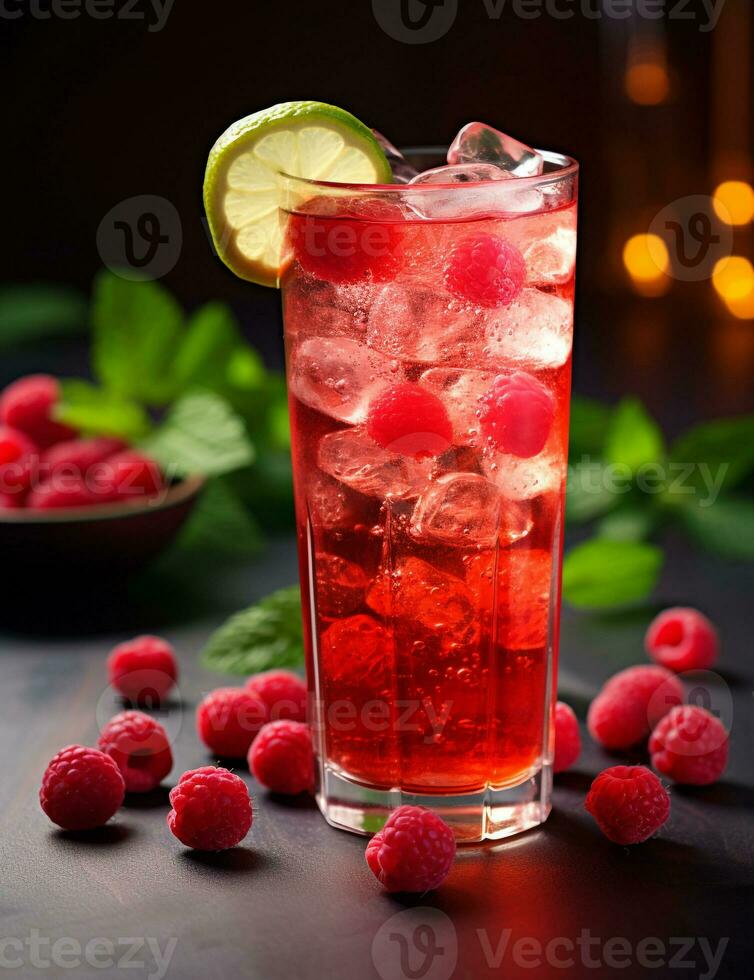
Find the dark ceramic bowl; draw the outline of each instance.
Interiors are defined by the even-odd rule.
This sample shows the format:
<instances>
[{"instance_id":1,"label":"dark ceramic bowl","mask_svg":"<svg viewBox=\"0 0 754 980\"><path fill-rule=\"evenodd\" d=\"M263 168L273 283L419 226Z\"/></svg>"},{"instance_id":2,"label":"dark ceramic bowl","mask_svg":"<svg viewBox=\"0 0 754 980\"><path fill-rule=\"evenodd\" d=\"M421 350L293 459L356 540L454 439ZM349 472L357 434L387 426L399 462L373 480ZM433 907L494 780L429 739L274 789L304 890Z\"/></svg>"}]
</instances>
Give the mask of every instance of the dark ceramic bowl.
<instances>
[{"instance_id":1,"label":"dark ceramic bowl","mask_svg":"<svg viewBox=\"0 0 754 980\"><path fill-rule=\"evenodd\" d=\"M118 581L141 568L158 555L172 542L194 507L205 481L202 477L190 477L171 486L164 495L153 501L106 504L88 507L41 510L0 510L0 554L6 582L17 591L36 585L55 585L62 589L79 587L86 583L94 585Z\"/></svg>"}]
</instances>

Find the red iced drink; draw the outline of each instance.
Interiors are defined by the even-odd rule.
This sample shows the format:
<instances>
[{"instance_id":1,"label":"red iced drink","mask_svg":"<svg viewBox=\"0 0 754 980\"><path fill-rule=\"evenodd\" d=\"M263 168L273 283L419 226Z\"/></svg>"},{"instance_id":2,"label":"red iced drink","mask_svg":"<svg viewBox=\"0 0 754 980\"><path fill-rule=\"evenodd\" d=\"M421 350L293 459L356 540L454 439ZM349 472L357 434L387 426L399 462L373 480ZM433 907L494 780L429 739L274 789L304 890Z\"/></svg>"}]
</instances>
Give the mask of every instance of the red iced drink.
<instances>
[{"instance_id":1,"label":"red iced drink","mask_svg":"<svg viewBox=\"0 0 754 980\"><path fill-rule=\"evenodd\" d=\"M289 254L283 284L297 517L308 665L320 766L320 803L331 822L368 831L370 812L381 813L400 800L436 805L465 839L501 836L540 822L549 810L550 719L554 700L571 361L576 230L576 167L549 155L544 176L463 184L334 190L323 185L296 186L288 229Z\"/></svg>"}]
</instances>

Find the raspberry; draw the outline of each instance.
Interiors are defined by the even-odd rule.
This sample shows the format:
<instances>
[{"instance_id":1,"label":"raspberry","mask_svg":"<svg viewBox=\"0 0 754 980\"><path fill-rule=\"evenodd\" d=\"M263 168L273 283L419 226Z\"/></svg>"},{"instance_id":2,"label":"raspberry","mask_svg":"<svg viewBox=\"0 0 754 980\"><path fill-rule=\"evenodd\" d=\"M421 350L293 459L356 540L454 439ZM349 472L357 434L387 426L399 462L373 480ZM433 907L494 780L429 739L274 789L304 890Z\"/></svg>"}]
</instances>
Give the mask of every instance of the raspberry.
<instances>
[{"instance_id":1,"label":"raspberry","mask_svg":"<svg viewBox=\"0 0 754 980\"><path fill-rule=\"evenodd\" d=\"M577 719L571 707L563 702L558 701L555 706L554 718L555 722L555 746L553 766L553 772L558 773L569 769L577 760L581 751L581 739Z\"/></svg>"},{"instance_id":2,"label":"raspberry","mask_svg":"<svg viewBox=\"0 0 754 980\"><path fill-rule=\"evenodd\" d=\"M24 505L24 496L22 492L12 493L6 493L0 492L0 509L5 510L13 510L22 508Z\"/></svg>"},{"instance_id":3,"label":"raspberry","mask_svg":"<svg viewBox=\"0 0 754 980\"><path fill-rule=\"evenodd\" d=\"M616 843L625 845L643 842L655 833L667 820L670 810L670 798L657 776L644 766L615 766L605 770L596 777L586 798L585 807L595 819L599 827L608 839Z\"/></svg>"},{"instance_id":4,"label":"raspberry","mask_svg":"<svg viewBox=\"0 0 754 980\"><path fill-rule=\"evenodd\" d=\"M44 774L39 798L42 808L52 822L67 830L86 830L102 826L111 818L123 803L125 791L124 780L116 764L110 756L96 749L75 745L60 750L50 762Z\"/></svg>"},{"instance_id":5,"label":"raspberry","mask_svg":"<svg viewBox=\"0 0 754 980\"><path fill-rule=\"evenodd\" d=\"M453 436L452 425L445 407L437 396L415 384L404 383L390 387L373 399L369 407L367 421L367 432L379 445L393 452L417 457L439 455L449 448Z\"/></svg>"},{"instance_id":6,"label":"raspberry","mask_svg":"<svg viewBox=\"0 0 754 980\"><path fill-rule=\"evenodd\" d=\"M159 465L144 454L131 450L125 450L110 457L103 462L92 467L90 481L93 493L102 501L125 501L133 499L145 499L158 493L165 487Z\"/></svg>"},{"instance_id":7,"label":"raspberry","mask_svg":"<svg viewBox=\"0 0 754 980\"><path fill-rule=\"evenodd\" d=\"M143 635L120 644L111 651L108 660L109 683L132 703L159 705L173 687L178 677L178 666L172 646L165 640L155 636Z\"/></svg>"},{"instance_id":8,"label":"raspberry","mask_svg":"<svg viewBox=\"0 0 754 980\"><path fill-rule=\"evenodd\" d=\"M307 688L304 682L294 673L288 670L276 669L253 675L246 683L246 688L264 703L267 709L267 714L271 721L281 720L306 721Z\"/></svg>"},{"instance_id":9,"label":"raspberry","mask_svg":"<svg viewBox=\"0 0 754 980\"><path fill-rule=\"evenodd\" d=\"M137 793L148 792L156 787L169 773L173 765L171 746L165 730L161 724L149 716L139 711L125 711L112 718L103 728L98 741L98 748L113 759L124 778L127 791Z\"/></svg>"},{"instance_id":10,"label":"raspberry","mask_svg":"<svg viewBox=\"0 0 754 980\"><path fill-rule=\"evenodd\" d=\"M60 395L59 384L54 377L46 375L32 375L20 379L8 386L0 397L0 420L5 424L21 430L31 438L38 447L45 448L54 443L75 437L75 431L68 426L55 421L52 416Z\"/></svg>"},{"instance_id":11,"label":"raspberry","mask_svg":"<svg viewBox=\"0 0 754 980\"><path fill-rule=\"evenodd\" d=\"M74 439L58 443L44 453L42 459L42 471L46 481L55 480L56 476L84 476L91 467L126 449L126 445L122 440L104 437L93 439Z\"/></svg>"},{"instance_id":12,"label":"raspberry","mask_svg":"<svg viewBox=\"0 0 754 980\"><path fill-rule=\"evenodd\" d=\"M250 747L248 755L249 768L258 781L273 792L293 795L312 790L314 779L314 758L311 735L305 723L280 719L264 725Z\"/></svg>"},{"instance_id":13,"label":"raspberry","mask_svg":"<svg viewBox=\"0 0 754 980\"><path fill-rule=\"evenodd\" d=\"M263 701L247 688L218 688L207 695L197 708L196 721L198 735L206 746L220 757L231 758L245 758L253 739L268 719L267 709Z\"/></svg>"},{"instance_id":14,"label":"raspberry","mask_svg":"<svg viewBox=\"0 0 754 980\"><path fill-rule=\"evenodd\" d=\"M37 448L25 433L4 425L0 425L0 491L5 494L14 495L20 494L28 488L30 481L35 460L37 456Z\"/></svg>"},{"instance_id":15,"label":"raspberry","mask_svg":"<svg viewBox=\"0 0 754 980\"><path fill-rule=\"evenodd\" d=\"M87 486L83 476L76 476L69 474L62 478L44 482L30 492L27 499L27 508L41 510L67 508L86 507L98 502Z\"/></svg>"},{"instance_id":16,"label":"raspberry","mask_svg":"<svg viewBox=\"0 0 754 980\"><path fill-rule=\"evenodd\" d=\"M289 221L289 235L295 257L305 271L320 279L339 284L353 283L370 279L376 282L388 282L395 278L403 263L402 234L399 223L403 221L403 214L398 206L383 201L331 201L321 198L316 205L324 213L326 209L347 208L346 213L292 215Z\"/></svg>"},{"instance_id":17,"label":"raspberry","mask_svg":"<svg viewBox=\"0 0 754 980\"><path fill-rule=\"evenodd\" d=\"M653 767L678 783L694 785L708 785L715 782L722 776L727 764L729 745L729 735L721 721L705 709L697 706L680 706L675 708L660 721L650 736L649 749Z\"/></svg>"},{"instance_id":18,"label":"raspberry","mask_svg":"<svg viewBox=\"0 0 754 980\"><path fill-rule=\"evenodd\" d=\"M219 851L234 847L247 835L252 823L252 812L250 796L245 783L240 777L221 767L207 766L183 774L178 783L170 793L170 802L173 808L167 815L167 823L174 836L188 847L206 851Z\"/></svg>"},{"instance_id":19,"label":"raspberry","mask_svg":"<svg viewBox=\"0 0 754 980\"><path fill-rule=\"evenodd\" d=\"M640 665L621 671L608 680L589 708L587 723L590 734L599 743L607 749L627 749L646 738L654 725L673 707L683 702L683 686L676 676L662 667Z\"/></svg>"},{"instance_id":20,"label":"raspberry","mask_svg":"<svg viewBox=\"0 0 754 980\"><path fill-rule=\"evenodd\" d=\"M525 261L517 248L506 240L489 234L479 234L465 238L452 248L444 268L444 278L447 289L457 297L490 308L510 305L521 292L526 276Z\"/></svg>"},{"instance_id":21,"label":"raspberry","mask_svg":"<svg viewBox=\"0 0 754 980\"><path fill-rule=\"evenodd\" d=\"M511 375L502 375L497 377L489 390L480 400L479 418L482 432L498 450L522 458L530 458L539 454L545 446L551 430L555 412L553 397L547 389L531 375L524 372L516 372Z\"/></svg>"},{"instance_id":22,"label":"raspberry","mask_svg":"<svg viewBox=\"0 0 754 980\"><path fill-rule=\"evenodd\" d=\"M706 669L713 665L717 658L719 650L718 636L715 627L703 614L692 608L677 607L668 609L659 614L650 624L645 639L645 647L649 656L656 662L666 668L677 672Z\"/></svg>"},{"instance_id":23,"label":"raspberry","mask_svg":"<svg viewBox=\"0 0 754 980\"><path fill-rule=\"evenodd\" d=\"M371 839L366 849L366 860L373 873L388 892L410 892L421 893L437 888L447 876L453 864L456 852L456 843L452 830L433 812L423 807L406 805L398 808L391 814L382 830Z\"/></svg>"}]
</instances>

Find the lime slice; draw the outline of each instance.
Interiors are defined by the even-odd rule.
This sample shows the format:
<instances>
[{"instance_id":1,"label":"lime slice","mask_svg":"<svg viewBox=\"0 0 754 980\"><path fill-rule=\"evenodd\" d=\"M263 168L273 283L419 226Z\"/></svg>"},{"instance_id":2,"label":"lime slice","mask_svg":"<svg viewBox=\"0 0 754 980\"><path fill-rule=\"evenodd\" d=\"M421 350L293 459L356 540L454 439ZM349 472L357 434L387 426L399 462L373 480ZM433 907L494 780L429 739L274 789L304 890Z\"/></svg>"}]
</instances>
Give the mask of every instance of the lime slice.
<instances>
[{"instance_id":1,"label":"lime slice","mask_svg":"<svg viewBox=\"0 0 754 980\"><path fill-rule=\"evenodd\" d=\"M235 274L244 279L268 286L278 286L282 257L285 215L280 209L282 190L280 174L345 183L390 183L392 179L389 163L370 129L345 110L319 102L288 102L250 115L232 125L216 142L209 155L204 184L204 202L214 243L220 257Z\"/></svg>"}]
</instances>

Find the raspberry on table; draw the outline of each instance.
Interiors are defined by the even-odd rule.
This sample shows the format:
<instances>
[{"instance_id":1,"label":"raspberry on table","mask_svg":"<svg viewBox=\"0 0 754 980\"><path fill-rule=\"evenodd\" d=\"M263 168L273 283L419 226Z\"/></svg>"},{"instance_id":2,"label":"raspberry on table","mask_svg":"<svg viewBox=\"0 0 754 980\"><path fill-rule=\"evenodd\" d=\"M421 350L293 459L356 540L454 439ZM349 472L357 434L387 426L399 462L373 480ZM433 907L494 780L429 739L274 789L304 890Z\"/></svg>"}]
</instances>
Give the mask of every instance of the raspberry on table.
<instances>
[{"instance_id":1,"label":"raspberry on table","mask_svg":"<svg viewBox=\"0 0 754 980\"><path fill-rule=\"evenodd\" d=\"M50 762L44 774L39 796L41 806L51 821L66 830L87 830L102 826L111 818L123 803L125 792L125 783L122 775L113 759L108 755L96 749L72 744L58 752Z\"/></svg>"},{"instance_id":2,"label":"raspberry on table","mask_svg":"<svg viewBox=\"0 0 754 980\"><path fill-rule=\"evenodd\" d=\"M188 847L205 851L219 851L234 847L244 839L253 823L251 801L246 784L240 777L221 767L207 766L184 773L170 793L170 802L173 809L167 815L168 827L175 837Z\"/></svg>"},{"instance_id":3,"label":"raspberry on table","mask_svg":"<svg viewBox=\"0 0 754 980\"><path fill-rule=\"evenodd\" d=\"M203 743L217 756L227 758L245 758L252 742L259 731L268 720L266 704L250 690L245 688L224 687L208 693L197 708L196 717L197 732Z\"/></svg>"},{"instance_id":4,"label":"raspberry on table","mask_svg":"<svg viewBox=\"0 0 754 980\"><path fill-rule=\"evenodd\" d=\"M87 485L83 476L69 474L62 480L51 480L43 482L31 490L26 500L26 505L29 509L44 510L83 507L91 506L97 502Z\"/></svg>"},{"instance_id":5,"label":"raspberry on table","mask_svg":"<svg viewBox=\"0 0 754 980\"><path fill-rule=\"evenodd\" d=\"M674 707L683 703L684 691L680 680L671 672L662 667L653 665L639 665L620 671L608 680L590 706L587 718L587 725L592 738L607 749L616 750L628 749L644 740L658 721Z\"/></svg>"},{"instance_id":6,"label":"raspberry on table","mask_svg":"<svg viewBox=\"0 0 754 980\"><path fill-rule=\"evenodd\" d=\"M173 760L170 742L163 726L150 716L138 711L124 711L113 717L103 728L98 741L98 748L113 759L124 778L126 790L133 793L146 793L157 787L172 769Z\"/></svg>"},{"instance_id":7,"label":"raspberry on table","mask_svg":"<svg viewBox=\"0 0 754 980\"><path fill-rule=\"evenodd\" d=\"M577 760L581 751L581 740L577 718L571 707L564 702L558 701L555 706L554 716L555 732L555 741L553 767L553 772L558 773L569 769Z\"/></svg>"},{"instance_id":8,"label":"raspberry on table","mask_svg":"<svg viewBox=\"0 0 754 980\"><path fill-rule=\"evenodd\" d=\"M20 499L22 494L28 489L38 451L36 446L24 432L5 425L0 425L0 492L6 495Z\"/></svg>"},{"instance_id":9,"label":"raspberry on table","mask_svg":"<svg viewBox=\"0 0 754 980\"><path fill-rule=\"evenodd\" d=\"M0 396L0 422L22 431L40 448L45 448L57 442L73 438L76 434L72 428L56 421L53 417L54 409L60 398L60 387L58 381L52 376L40 374L23 377L9 385Z\"/></svg>"},{"instance_id":10,"label":"raspberry on table","mask_svg":"<svg viewBox=\"0 0 754 980\"><path fill-rule=\"evenodd\" d=\"M624 845L635 844L645 841L664 825L670 813L670 797L657 776L644 766L615 766L601 772L593 782L586 798L585 807L594 818L602 832L613 842Z\"/></svg>"},{"instance_id":11,"label":"raspberry on table","mask_svg":"<svg viewBox=\"0 0 754 980\"><path fill-rule=\"evenodd\" d=\"M292 671L281 669L273 669L253 675L246 681L246 688L264 703L267 709L267 715L271 721L283 720L306 721L307 687L303 680Z\"/></svg>"},{"instance_id":12,"label":"raspberry on table","mask_svg":"<svg viewBox=\"0 0 754 980\"><path fill-rule=\"evenodd\" d=\"M436 395L416 384L402 383L390 387L373 399L369 407L366 426L369 436L382 447L396 453L418 457L435 456L445 452L452 443L453 434L452 425L445 406Z\"/></svg>"},{"instance_id":13,"label":"raspberry on table","mask_svg":"<svg viewBox=\"0 0 754 980\"><path fill-rule=\"evenodd\" d=\"M488 392L480 398L479 407L480 428L483 434L498 450L521 458L530 458L539 454L548 440L555 414L555 407L552 395L536 378L526 372L518 371L510 375L501 375L496 378Z\"/></svg>"},{"instance_id":14,"label":"raspberry on table","mask_svg":"<svg viewBox=\"0 0 754 980\"><path fill-rule=\"evenodd\" d=\"M729 748L729 734L720 720L702 706L677 706L659 722L650 736L649 745L652 767L678 783L692 785L708 785L717 781L723 774L727 765Z\"/></svg>"},{"instance_id":15,"label":"raspberry on table","mask_svg":"<svg viewBox=\"0 0 754 980\"><path fill-rule=\"evenodd\" d=\"M526 276L526 264L519 250L511 243L500 237L485 233L466 237L452 247L444 268L444 279L447 289L457 297L490 308L509 306L522 291Z\"/></svg>"},{"instance_id":16,"label":"raspberry on table","mask_svg":"<svg viewBox=\"0 0 754 980\"><path fill-rule=\"evenodd\" d=\"M44 480L54 480L57 475L65 476L72 475L85 476L91 467L126 449L126 444L120 439L105 437L86 439L73 439L55 444L43 454L41 464Z\"/></svg>"},{"instance_id":17,"label":"raspberry on table","mask_svg":"<svg viewBox=\"0 0 754 980\"><path fill-rule=\"evenodd\" d=\"M295 795L313 789L314 777L314 756L311 736L308 726L301 722L286 720L277 720L264 725L252 743L248 755L249 768L253 775L263 786L276 793Z\"/></svg>"},{"instance_id":18,"label":"raspberry on table","mask_svg":"<svg viewBox=\"0 0 754 980\"><path fill-rule=\"evenodd\" d=\"M424 807L404 805L393 811L384 826L369 842L366 849L366 861L374 874L387 891L422 893L435 889L445 880L454 862L456 851L456 841L452 830L439 816Z\"/></svg>"},{"instance_id":19,"label":"raspberry on table","mask_svg":"<svg viewBox=\"0 0 754 980\"><path fill-rule=\"evenodd\" d=\"M400 206L388 202L372 200L331 202L321 197L315 204L324 213L292 214L288 224L288 235L295 257L304 270L319 279L338 284L349 284L361 281L388 282L394 279L403 264L403 235L400 226L404 219ZM341 213L335 215L325 213L339 206Z\"/></svg>"},{"instance_id":20,"label":"raspberry on table","mask_svg":"<svg viewBox=\"0 0 754 980\"><path fill-rule=\"evenodd\" d=\"M176 683L178 676L178 666L173 647L164 639L150 635L143 635L117 645L111 652L108 658L109 683L132 703L159 706Z\"/></svg>"},{"instance_id":21,"label":"raspberry on table","mask_svg":"<svg viewBox=\"0 0 754 980\"><path fill-rule=\"evenodd\" d=\"M645 647L650 658L665 668L678 672L707 669L713 665L717 659L719 651L719 643L717 631L709 619L696 609L684 607L675 607L664 610L650 624L645 639Z\"/></svg>"}]
</instances>

